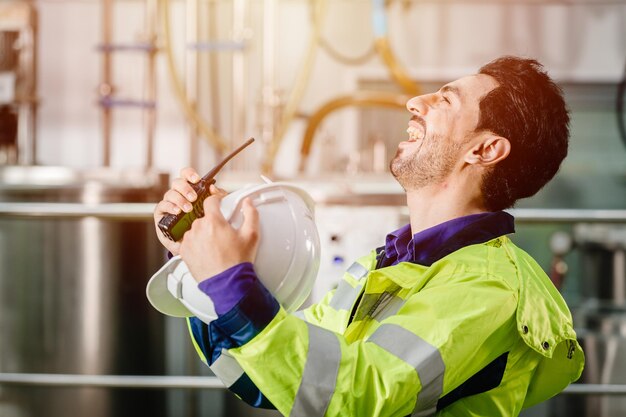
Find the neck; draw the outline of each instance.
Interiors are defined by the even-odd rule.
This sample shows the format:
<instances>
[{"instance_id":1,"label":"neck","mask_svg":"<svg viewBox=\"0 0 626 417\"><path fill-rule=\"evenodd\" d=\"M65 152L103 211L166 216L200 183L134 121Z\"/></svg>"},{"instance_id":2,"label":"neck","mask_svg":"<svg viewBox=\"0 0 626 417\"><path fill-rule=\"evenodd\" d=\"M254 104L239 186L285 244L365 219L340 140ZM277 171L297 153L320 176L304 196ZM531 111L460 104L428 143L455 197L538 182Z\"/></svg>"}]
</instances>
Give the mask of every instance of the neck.
<instances>
[{"instance_id":1,"label":"neck","mask_svg":"<svg viewBox=\"0 0 626 417\"><path fill-rule=\"evenodd\" d=\"M482 202L479 190L472 184L463 182L455 183L447 180L442 183L407 191L407 203L409 211L411 229L414 234L452 219L487 211Z\"/></svg>"}]
</instances>

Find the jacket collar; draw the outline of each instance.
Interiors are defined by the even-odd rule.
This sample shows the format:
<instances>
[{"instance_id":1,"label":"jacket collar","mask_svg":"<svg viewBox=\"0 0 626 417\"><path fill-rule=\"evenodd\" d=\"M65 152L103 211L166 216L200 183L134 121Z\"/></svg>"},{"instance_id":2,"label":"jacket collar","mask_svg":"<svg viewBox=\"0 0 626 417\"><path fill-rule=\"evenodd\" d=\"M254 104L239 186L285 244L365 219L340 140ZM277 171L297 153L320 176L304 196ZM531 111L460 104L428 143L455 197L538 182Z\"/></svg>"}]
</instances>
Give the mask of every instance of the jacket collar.
<instances>
[{"instance_id":1,"label":"jacket collar","mask_svg":"<svg viewBox=\"0 0 626 417\"><path fill-rule=\"evenodd\" d=\"M510 214L502 211L473 214L450 220L422 231L411 236L410 223L395 231L388 234L386 238L385 251L385 257L379 266L389 266L402 262L409 262L425 266L429 266L440 259L466 246L483 243L504 235L514 233L514 218Z\"/></svg>"}]
</instances>

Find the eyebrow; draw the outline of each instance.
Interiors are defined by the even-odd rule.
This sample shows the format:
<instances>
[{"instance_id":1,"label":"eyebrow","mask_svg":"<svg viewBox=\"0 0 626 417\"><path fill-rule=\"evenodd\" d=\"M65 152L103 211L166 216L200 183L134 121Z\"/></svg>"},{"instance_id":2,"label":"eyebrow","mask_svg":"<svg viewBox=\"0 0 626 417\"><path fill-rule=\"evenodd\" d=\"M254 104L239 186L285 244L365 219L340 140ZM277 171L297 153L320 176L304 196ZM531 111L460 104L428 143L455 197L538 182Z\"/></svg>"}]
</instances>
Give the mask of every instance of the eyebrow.
<instances>
[{"instance_id":1,"label":"eyebrow","mask_svg":"<svg viewBox=\"0 0 626 417\"><path fill-rule=\"evenodd\" d=\"M441 93L452 93L456 95L457 97L462 98L462 95L460 91L457 87L448 85L444 85L440 90Z\"/></svg>"}]
</instances>

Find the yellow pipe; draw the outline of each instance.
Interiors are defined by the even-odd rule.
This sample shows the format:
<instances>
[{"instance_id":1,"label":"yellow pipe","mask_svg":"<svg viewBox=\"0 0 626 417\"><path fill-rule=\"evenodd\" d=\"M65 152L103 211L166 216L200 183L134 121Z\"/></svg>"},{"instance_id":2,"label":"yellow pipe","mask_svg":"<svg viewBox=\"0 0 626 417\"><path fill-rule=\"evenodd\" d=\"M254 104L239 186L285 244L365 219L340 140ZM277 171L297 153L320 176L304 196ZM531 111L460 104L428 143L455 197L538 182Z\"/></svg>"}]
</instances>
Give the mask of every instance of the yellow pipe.
<instances>
[{"instance_id":1,"label":"yellow pipe","mask_svg":"<svg viewBox=\"0 0 626 417\"><path fill-rule=\"evenodd\" d=\"M412 96L416 96L421 94L418 84L414 82L396 58L392 50L387 37L375 39L375 47L380 57L387 67L393 79L401 86L405 93Z\"/></svg>"},{"instance_id":2,"label":"yellow pipe","mask_svg":"<svg viewBox=\"0 0 626 417\"><path fill-rule=\"evenodd\" d=\"M305 171L306 165L310 152L315 133L319 125L326 116L337 110L348 106L367 107L375 107L406 108L406 102L410 97L402 94L381 92L372 92L362 91L351 95L340 96L328 102L321 107L309 118L309 122L306 129L300 151L301 156L299 170L301 173Z\"/></svg>"},{"instance_id":3,"label":"yellow pipe","mask_svg":"<svg viewBox=\"0 0 626 417\"><path fill-rule=\"evenodd\" d=\"M313 65L315 60L320 34L321 17L325 12L327 4L325 0L311 0L311 9L312 31L306 53L292 91L286 104L279 125L273 138L269 146L263 166L263 172L268 173L272 171L273 166L278 150L289 125L295 116L299 105L304 95Z\"/></svg>"},{"instance_id":4,"label":"yellow pipe","mask_svg":"<svg viewBox=\"0 0 626 417\"><path fill-rule=\"evenodd\" d=\"M171 36L168 0L160 0L162 23L163 27L164 49L169 73L172 85L176 96L188 121L192 123L193 127L206 139L222 153L228 149L225 140L207 124L189 101L176 66L174 59L171 41Z\"/></svg>"},{"instance_id":5,"label":"yellow pipe","mask_svg":"<svg viewBox=\"0 0 626 417\"><path fill-rule=\"evenodd\" d=\"M321 21L326 8L326 0L311 1L312 9L312 31L307 54L303 62L299 76L285 108L284 113L276 134L271 142L263 168L263 172L270 172L283 137L290 123L294 117L305 90L313 64L317 46L323 43L321 32ZM389 71L390 75L403 90L407 94L411 96L421 95L421 90L418 84L412 80L393 52L386 34L374 39L374 48ZM344 96L331 100L319 110L317 114L321 112L331 112L345 106L341 104L347 100L351 102L344 105L403 107L408 98L403 98L400 104L392 99L393 94L360 92L350 96ZM303 160L307 158L316 128L319 121L313 119L315 114L309 122L303 141L302 150L306 149L306 154L302 154ZM373 95L383 100L379 102L375 100L368 104L362 103L358 99L368 96L372 99ZM403 96L395 95L396 99ZM328 114L324 113L322 119Z\"/></svg>"}]
</instances>

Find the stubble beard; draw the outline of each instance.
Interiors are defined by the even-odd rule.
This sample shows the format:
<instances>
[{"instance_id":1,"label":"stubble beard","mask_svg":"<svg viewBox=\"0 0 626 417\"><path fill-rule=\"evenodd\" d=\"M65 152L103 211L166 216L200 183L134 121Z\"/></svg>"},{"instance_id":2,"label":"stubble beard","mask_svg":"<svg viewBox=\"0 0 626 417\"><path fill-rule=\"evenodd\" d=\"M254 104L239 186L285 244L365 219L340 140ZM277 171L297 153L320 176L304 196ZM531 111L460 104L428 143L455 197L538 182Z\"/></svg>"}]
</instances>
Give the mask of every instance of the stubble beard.
<instances>
[{"instance_id":1,"label":"stubble beard","mask_svg":"<svg viewBox=\"0 0 626 417\"><path fill-rule=\"evenodd\" d=\"M453 143L446 143L439 137L421 139L428 141L423 143L417 154L406 155L402 155L399 149L395 156L391 161L389 166L392 174L405 191L417 190L435 184L442 183L451 172L455 164L460 146Z\"/></svg>"}]
</instances>

